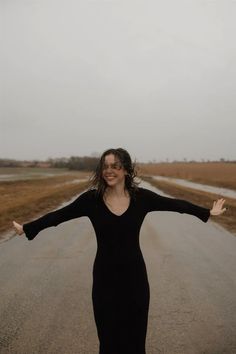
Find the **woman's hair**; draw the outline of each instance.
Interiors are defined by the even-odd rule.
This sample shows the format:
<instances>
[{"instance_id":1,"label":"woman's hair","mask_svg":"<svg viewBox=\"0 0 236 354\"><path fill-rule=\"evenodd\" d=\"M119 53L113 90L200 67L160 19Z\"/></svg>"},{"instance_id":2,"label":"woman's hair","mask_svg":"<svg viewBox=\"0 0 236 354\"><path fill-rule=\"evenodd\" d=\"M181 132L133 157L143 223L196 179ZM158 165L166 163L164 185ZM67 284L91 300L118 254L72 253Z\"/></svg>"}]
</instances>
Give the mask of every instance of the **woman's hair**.
<instances>
[{"instance_id":1,"label":"woman's hair","mask_svg":"<svg viewBox=\"0 0 236 354\"><path fill-rule=\"evenodd\" d=\"M131 158L129 154L125 149L121 148L111 148L105 151L104 151L100 158L100 160L95 170L94 174L90 177L89 187L90 189L97 188L97 195L103 195L107 186L106 182L102 177L104 162L105 164L105 157L110 154L113 154L118 160L121 164L123 168L127 171L127 175L125 175L125 186L129 193L131 197L134 196L138 188L138 184L141 183L134 180L137 175L136 164L132 162Z\"/></svg>"}]
</instances>

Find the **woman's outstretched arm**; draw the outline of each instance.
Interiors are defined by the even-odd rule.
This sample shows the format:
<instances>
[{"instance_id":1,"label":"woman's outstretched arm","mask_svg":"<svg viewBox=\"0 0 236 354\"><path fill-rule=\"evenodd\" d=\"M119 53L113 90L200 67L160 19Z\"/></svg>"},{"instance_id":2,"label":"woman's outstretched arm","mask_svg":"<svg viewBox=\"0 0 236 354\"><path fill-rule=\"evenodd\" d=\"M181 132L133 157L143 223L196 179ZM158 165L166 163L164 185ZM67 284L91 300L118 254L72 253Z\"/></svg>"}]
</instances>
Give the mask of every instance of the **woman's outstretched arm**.
<instances>
[{"instance_id":1,"label":"woman's outstretched arm","mask_svg":"<svg viewBox=\"0 0 236 354\"><path fill-rule=\"evenodd\" d=\"M223 206L225 202L225 199L219 199L213 203L213 205L211 209L203 207L182 199L172 198L162 196L150 190L146 190L145 192L146 206L146 212L155 211L171 211L193 215L197 217L203 221L203 222L207 222L210 216L215 216L223 214L227 210Z\"/></svg>"},{"instance_id":2,"label":"woman's outstretched arm","mask_svg":"<svg viewBox=\"0 0 236 354\"><path fill-rule=\"evenodd\" d=\"M85 216L89 216L90 211L92 202L92 191L87 191L83 193L71 203L64 207L44 215L39 218L32 221L28 223L22 225L13 220L13 227L17 234L20 235L25 234L28 240L32 240L40 231L44 229L52 226L56 226L61 223L78 217Z\"/></svg>"}]
</instances>

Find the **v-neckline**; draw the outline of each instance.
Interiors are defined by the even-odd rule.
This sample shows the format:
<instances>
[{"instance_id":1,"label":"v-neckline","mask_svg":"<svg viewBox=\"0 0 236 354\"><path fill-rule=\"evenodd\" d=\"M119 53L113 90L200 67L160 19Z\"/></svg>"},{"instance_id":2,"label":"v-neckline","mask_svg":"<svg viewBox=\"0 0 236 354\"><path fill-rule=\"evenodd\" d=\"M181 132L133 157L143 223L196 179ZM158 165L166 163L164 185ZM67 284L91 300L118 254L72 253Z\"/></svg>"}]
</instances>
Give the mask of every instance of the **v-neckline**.
<instances>
[{"instance_id":1,"label":"v-neckline","mask_svg":"<svg viewBox=\"0 0 236 354\"><path fill-rule=\"evenodd\" d=\"M105 202L103 196L101 197L102 201L102 202L105 207L109 212L110 213L114 216L117 217L121 217L125 214L127 213L131 206L132 199L130 196L129 206L127 208L122 214L118 215L111 211L110 209Z\"/></svg>"}]
</instances>

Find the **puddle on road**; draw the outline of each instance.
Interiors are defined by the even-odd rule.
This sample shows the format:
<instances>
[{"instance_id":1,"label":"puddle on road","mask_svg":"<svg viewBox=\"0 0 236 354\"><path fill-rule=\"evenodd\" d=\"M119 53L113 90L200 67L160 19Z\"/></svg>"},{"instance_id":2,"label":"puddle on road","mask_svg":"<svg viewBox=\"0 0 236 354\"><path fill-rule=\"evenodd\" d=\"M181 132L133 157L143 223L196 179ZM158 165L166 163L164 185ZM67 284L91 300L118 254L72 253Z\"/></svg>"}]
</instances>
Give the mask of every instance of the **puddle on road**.
<instances>
[{"instance_id":1,"label":"puddle on road","mask_svg":"<svg viewBox=\"0 0 236 354\"><path fill-rule=\"evenodd\" d=\"M234 198L236 198L236 191L229 189L218 187L208 185L192 182L186 180L168 177L160 176L150 176L154 179L159 180L163 180L169 182L175 183L183 186L188 187L195 189L204 191L221 195L225 197Z\"/></svg>"}]
</instances>

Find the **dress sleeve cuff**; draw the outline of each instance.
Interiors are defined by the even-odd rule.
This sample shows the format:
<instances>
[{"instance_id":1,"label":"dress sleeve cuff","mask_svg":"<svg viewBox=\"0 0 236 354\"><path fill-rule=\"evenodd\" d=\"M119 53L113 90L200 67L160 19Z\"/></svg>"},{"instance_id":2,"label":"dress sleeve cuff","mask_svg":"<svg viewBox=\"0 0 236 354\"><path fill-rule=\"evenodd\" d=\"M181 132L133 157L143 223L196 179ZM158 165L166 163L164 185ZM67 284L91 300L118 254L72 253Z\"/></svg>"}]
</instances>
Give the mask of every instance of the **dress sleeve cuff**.
<instances>
[{"instance_id":1,"label":"dress sleeve cuff","mask_svg":"<svg viewBox=\"0 0 236 354\"><path fill-rule=\"evenodd\" d=\"M211 214L210 213L210 209L206 208L204 211L201 220L202 218L202 221L206 223L208 220Z\"/></svg>"},{"instance_id":2,"label":"dress sleeve cuff","mask_svg":"<svg viewBox=\"0 0 236 354\"><path fill-rule=\"evenodd\" d=\"M33 240L38 233L38 231L37 231L31 227L30 223L26 224L23 224L23 228L25 235L26 236L28 240Z\"/></svg>"}]
</instances>

